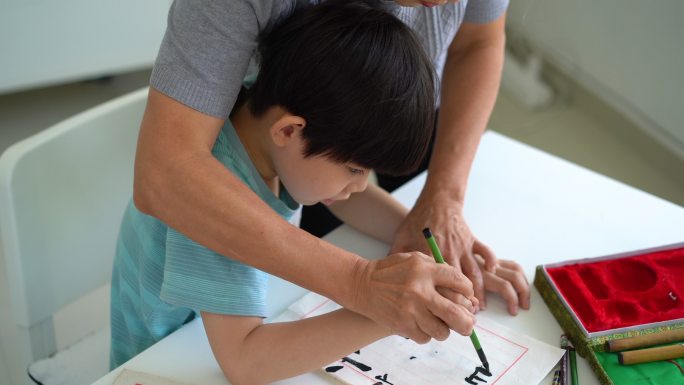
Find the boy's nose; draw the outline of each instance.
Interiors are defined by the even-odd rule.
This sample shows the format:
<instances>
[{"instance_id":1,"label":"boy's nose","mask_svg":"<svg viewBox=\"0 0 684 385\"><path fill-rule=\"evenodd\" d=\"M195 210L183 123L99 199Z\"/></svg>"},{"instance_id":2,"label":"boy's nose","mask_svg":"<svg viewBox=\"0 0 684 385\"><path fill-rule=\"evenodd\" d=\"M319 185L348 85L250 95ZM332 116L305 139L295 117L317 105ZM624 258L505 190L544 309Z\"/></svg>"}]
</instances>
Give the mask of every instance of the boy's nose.
<instances>
[{"instance_id":1,"label":"boy's nose","mask_svg":"<svg viewBox=\"0 0 684 385\"><path fill-rule=\"evenodd\" d=\"M369 178L368 175L364 175L361 179L352 183L352 192L360 192L364 191L367 187Z\"/></svg>"},{"instance_id":2,"label":"boy's nose","mask_svg":"<svg viewBox=\"0 0 684 385\"><path fill-rule=\"evenodd\" d=\"M344 200L348 199L351 194L364 191L367 187L368 183L368 177L364 176L362 179L358 179L348 184L346 188L342 192L342 197L338 198L340 200Z\"/></svg>"}]
</instances>

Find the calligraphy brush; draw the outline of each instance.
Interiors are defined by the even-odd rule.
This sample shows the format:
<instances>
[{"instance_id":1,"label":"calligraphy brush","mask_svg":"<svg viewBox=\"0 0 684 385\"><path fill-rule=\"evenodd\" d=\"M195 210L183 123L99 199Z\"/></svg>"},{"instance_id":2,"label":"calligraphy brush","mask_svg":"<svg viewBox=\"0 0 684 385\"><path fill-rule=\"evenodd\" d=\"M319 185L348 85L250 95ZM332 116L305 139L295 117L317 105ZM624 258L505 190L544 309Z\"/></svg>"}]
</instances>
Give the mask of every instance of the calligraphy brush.
<instances>
[{"instance_id":1,"label":"calligraphy brush","mask_svg":"<svg viewBox=\"0 0 684 385\"><path fill-rule=\"evenodd\" d=\"M434 237L431 232L429 228L423 229L423 234L432 252L434 258L437 263L445 263L445 262ZM480 343L475 330L473 330L470 336L471 341L474 347L483 366L487 370L489 370L489 364Z\"/></svg>"}]
</instances>

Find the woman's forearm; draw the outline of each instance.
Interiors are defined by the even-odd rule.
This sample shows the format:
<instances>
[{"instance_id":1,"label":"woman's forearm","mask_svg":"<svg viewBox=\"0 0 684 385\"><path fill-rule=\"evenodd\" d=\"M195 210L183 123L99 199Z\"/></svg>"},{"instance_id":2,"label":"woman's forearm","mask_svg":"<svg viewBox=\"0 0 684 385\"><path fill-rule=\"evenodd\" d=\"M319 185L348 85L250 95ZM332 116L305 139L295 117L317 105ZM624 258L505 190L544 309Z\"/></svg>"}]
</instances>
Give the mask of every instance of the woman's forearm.
<instances>
[{"instance_id":1,"label":"woman's forearm","mask_svg":"<svg viewBox=\"0 0 684 385\"><path fill-rule=\"evenodd\" d=\"M497 97L503 63L505 36L503 30L505 15L498 20L486 25L463 25L449 50L442 80L441 103L435 145L432 156L425 190L434 192L441 191L448 191L454 200L462 203L464 200L468 176L481 136L485 129Z\"/></svg>"},{"instance_id":2,"label":"woman's forearm","mask_svg":"<svg viewBox=\"0 0 684 385\"><path fill-rule=\"evenodd\" d=\"M322 294L342 304L348 305L351 301L348 288L354 285L355 269L360 257L314 237L283 220L210 153L223 122L185 107L151 88L139 139L135 168L134 199L137 208L157 218L199 243L217 252ZM312 267L311 260L317 260L317 267ZM328 272L334 272L335 280L331 278Z\"/></svg>"}]
</instances>

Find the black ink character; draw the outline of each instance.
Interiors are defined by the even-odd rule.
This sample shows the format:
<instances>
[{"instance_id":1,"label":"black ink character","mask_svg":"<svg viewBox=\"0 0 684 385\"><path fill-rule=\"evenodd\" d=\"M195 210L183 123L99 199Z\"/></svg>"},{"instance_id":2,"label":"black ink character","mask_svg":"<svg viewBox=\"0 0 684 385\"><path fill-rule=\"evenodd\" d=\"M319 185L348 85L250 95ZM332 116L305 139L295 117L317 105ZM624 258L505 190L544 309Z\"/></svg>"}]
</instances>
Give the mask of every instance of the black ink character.
<instances>
[{"instance_id":1,"label":"black ink character","mask_svg":"<svg viewBox=\"0 0 684 385\"><path fill-rule=\"evenodd\" d=\"M350 357L345 357L340 361L345 362L347 362L352 365L356 367L362 371L365 372L372 370L372 368L360 362L355 361L349 358Z\"/></svg>"},{"instance_id":2,"label":"black ink character","mask_svg":"<svg viewBox=\"0 0 684 385\"><path fill-rule=\"evenodd\" d=\"M387 380L388 374L385 374L382 376L379 375L375 376L375 379L382 381L375 384L373 385L382 385L383 382L390 385L395 385Z\"/></svg>"},{"instance_id":3,"label":"black ink character","mask_svg":"<svg viewBox=\"0 0 684 385\"><path fill-rule=\"evenodd\" d=\"M481 366L477 366L479 367L476 367L475 372L468 377L465 378L465 381L469 384L474 385L478 385L477 381L475 380L485 383L487 382L487 380L477 376L479 372L488 377L492 376L491 372L486 368Z\"/></svg>"},{"instance_id":4,"label":"black ink character","mask_svg":"<svg viewBox=\"0 0 684 385\"><path fill-rule=\"evenodd\" d=\"M330 373L334 373L338 371L344 367L342 366L337 365L335 366L330 366L325 368L326 372Z\"/></svg>"}]
</instances>

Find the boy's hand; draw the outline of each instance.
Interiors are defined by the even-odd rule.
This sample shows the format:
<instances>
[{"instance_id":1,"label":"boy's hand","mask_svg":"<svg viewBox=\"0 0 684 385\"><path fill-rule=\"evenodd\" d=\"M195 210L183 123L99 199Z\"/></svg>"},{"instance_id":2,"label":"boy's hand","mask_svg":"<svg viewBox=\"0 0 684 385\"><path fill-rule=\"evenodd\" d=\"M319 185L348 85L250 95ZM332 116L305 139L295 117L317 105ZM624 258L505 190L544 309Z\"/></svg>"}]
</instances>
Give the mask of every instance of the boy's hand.
<instances>
[{"instance_id":1,"label":"boy's hand","mask_svg":"<svg viewBox=\"0 0 684 385\"><path fill-rule=\"evenodd\" d=\"M373 261L361 260L357 269L353 310L358 312L372 319L379 324L390 329L392 333L402 335L422 344L428 342L433 338L441 340L448 338L451 329L463 335L470 335L476 320L470 310L478 303L474 296L471 282L456 268L443 264L437 264L431 257L419 252L393 254L381 260ZM441 288L449 299L439 293L437 287Z\"/></svg>"}]
</instances>

